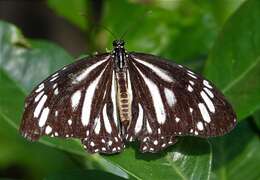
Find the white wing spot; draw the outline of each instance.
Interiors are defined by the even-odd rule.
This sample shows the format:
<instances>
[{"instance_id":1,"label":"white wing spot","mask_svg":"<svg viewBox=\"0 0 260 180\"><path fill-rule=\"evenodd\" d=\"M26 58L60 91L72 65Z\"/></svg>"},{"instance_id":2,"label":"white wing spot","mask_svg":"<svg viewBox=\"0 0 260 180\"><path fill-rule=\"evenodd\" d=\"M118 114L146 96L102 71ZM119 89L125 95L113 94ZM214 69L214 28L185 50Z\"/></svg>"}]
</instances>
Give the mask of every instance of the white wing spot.
<instances>
[{"instance_id":1,"label":"white wing spot","mask_svg":"<svg viewBox=\"0 0 260 180\"><path fill-rule=\"evenodd\" d=\"M136 134L139 133L142 128L143 122L143 111L142 107L138 102L139 111L137 121L136 119L135 132Z\"/></svg>"},{"instance_id":2,"label":"white wing spot","mask_svg":"<svg viewBox=\"0 0 260 180\"><path fill-rule=\"evenodd\" d=\"M180 119L179 117L176 117L175 120L177 123L181 120Z\"/></svg>"},{"instance_id":3,"label":"white wing spot","mask_svg":"<svg viewBox=\"0 0 260 180\"><path fill-rule=\"evenodd\" d=\"M166 145L164 142L161 146L161 147L165 147Z\"/></svg>"},{"instance_id":4,"label":"white wing spot","mask_svg":"<svg viewBox=\"0 0 260 180\"><path fill-rule=\"evenodd\" d=\"M156 139L154 142L154 145L158 145L158 141Z\"/></svg>"},{"instance_id":5,"label":"white wing spot","mask_svg":"<svg viewBox=\"0 0 260 180\"><path fill-rule=\"evenodd\" d=\"M143 142L146 142L148 139L148 137L145 137L143 140Z\"/></svg>"},{"instance_id":6,"label":"white wing spot","mask_svg":"<svg viewBox=\"0 0 260 180\"><path fill-rule=\"evenodd\" d=\"M58 111L56 109L55 114L56 118L58 115Z\"/></svg>"},{"instance_id":7,"label":"white wing spot","mask_svg":"<svg viewBox=\"0 0 260 180\"><path fill-rule=\"evenodd\" d=\"M173 81L172 77L169 76L166 71L160 68L155 66L155 65L149 63L136 58L134 58L136 61L144 65L149 68L156 74L164 80L168 82L173 82Z\"/></svg>"},{"instance_id":8,"label":"white wing spot","mask_svg":"<svg viewBox=\"0 0 260 180\"><path fill-rule=\"evenodd\" d=\"M158 128L158 134L161 134L161 130L162 129Z\"/></svg>"},{"instance_id":9,"label":"white wing spot","mask_svg":"<svg viewBox=\"0 0 260 180\"><path fill-rule=\"evenodd\" d=\"M57 87L54 92L55 95L58 95L59 92Z\"/></svg>"},{"instance_id":10,"label":"white wing spot","mask_svg":"<svg viewBox=\"0 0 260 180\"><path fill-rule=\"evenodd\" d=\"M190 107L189 110L191 114L193 112L193 108Z\"/></svg>"},{"instance_id":11,"label":"white wing spot","mask_svg":"<svg viewBox=\"0 0 260 180\"><path fill-rule=\"evenodd\" d=\"M145 146L141 149L143 150L147 150L147 146Z\"/></svg>"},{"instance_id":12,"label":"white wing spot","mask_svg":"<svg viewBox=\"0 0 260 180\"><path fill-rule=\"evenodd\" d=\"M47 134L47 135L51 133L52 132L52 128L48 125L45 130L45 134Z\"/></svg>"},{"instance_id":13,"label":"white wing spot","mask_svg":"<svg viewBox=\"0 0 260 180\"><path fill-rule=\"evenodd\" d=\"M212 87L207 80L203 80L203 84L207 87L211 89L212 89Z\"/></svg>"},{"instance_id":14,"label":"white wing spot","mask_svg":"<svg viewBox=\"0 0 260 180\"><path fill-rule=\"evenodd\" d=\"M48 117L50 109L47 107L45 108L44 108L40 117L39 122L39 126L42 127L44 126Z\"/></svg>"},{"instance_id":15,"label":"white wing spot","mask_svg":"<svg viewBox=\"0 0 260 180\"><path fill-rule=\"evenodd\" d=\"M202 92L200 93L204 101L209 109L212 113L215 113L215 108L211 100L204 91L200 91Z\"/></svg>"},{"instance_id":16,"label":"white wing spot","mask_svg":"<svg viewBox=\"0 0 260 180\"><path fill-rule=\"evenodd\" d=\"M59 135L58 132L55 132L54 135L57 136Z\"/></svg>"},{"instance_id":17,"label":"white wing spot","mask_svg":"<svg viewBox=\"0 0 260 180\"><path fill-rule=\"evenodd\" d=\"M77 107L80 101L81 96L81 92L82 91L78 90L72 95L71 100L71 102L73 110L77 109Z\"/></svg>"},{"instance_id":18,"label":"white wing spot","mask_svg":"<svg viewBox=\"0 0 260 180\"><path fill-rule=\"evenodd\" d=\"M105 104L103 108L103 116L104 120L105 128L108 133L111 133L112 132L112 128L109 120L107 114L107 106L106 105L108 104Z\"/></svg>"},{"instance_id":19,"label":"white wing spot","mask_svg":"<svg viewBox=\"0 0 260 180\"><path fill-rule=\"evenodd\" d=\"M108 142L109 147L110 146L112 145L112 141L110 139Z\"/></svg>"},{"instance_id":20,"label":"white wing spot","mask_svg":"<svg viewBox=\"0 0 260 180\"><path fill-rule=\"evenodd\" d=\"M177 101L175 96L173 92L169 89L168 88L164 88L164 91L167 102L170 107L172 107Z\"/></svg>"},{"instance_id":21,"label":"white wing spot","mask_svg":"<svg viewBox=\"0 0 260 180\"><path fill-rule=\"evenodd\" d=\"M197 126L198 130L202 131L204 129L203 124L203 123L199 121L197 124Z\"/></svg>"},{"instance_id":22,"label":"white wing spot","mask_svg":"<svg viewBox=\"0 0 260 180\"><path fill-rule=\"evenodd\" d=\"M55 89L57 87L57 83L55 83L52 88Z\"/></svg>"},{"instance_id":23,"label":"white wing spot","mask_svg":"<svg viewBox=\"0 0 260 180\"><path fill-rule=\"evenodd\" d=\"M72 120L70 119L69 118L68 123L71 127L72 123Z\"/></svg>"},{"instance_id":24,"label":"white wing spot","mask_svg":"<svg viewBox=\"0 0 260 180\"><path fill-rule=\"evenodd\" d=\"M190 93L191 91L192 93L193 89L189 84L187 89Z\"/></svg>"},{"instance_id":25,"label":"white wing spot","mask_svg":"<svg viewBox=\"0 0 260 180\"><path fill-rule=\"evenodd\" d=\"M195 84L194 81L189 80L189 84L193 86Z\"/></svg>"},{"instance_id":26,"label":"white wing spot","mask_svg":"<svg viewBox=\"0 0 260 180\"><path fill-rule=\"evenodd\" d=\"M93 148L95 145L96 144L92 141L91 140L90 144Z\"/></svg>"},{"instance_id":27,"label":"white wing spot","mask_svg":"<svg viewBox=\"0 0 260 180\"><path fill-rule=\"evenodd\" d=\"M198 105L202 116L204 120L205 121L209 123L211 120L211 119L207 110L204 104L203 103L199 103Z\"/></svg>"},{"instance_id":28,"label":"white wing spot","mask_svg":"<svg viewBox=\"0 0 260 180\"><path fill-rule=\"evenodd\" d=\"M37 105L34 112L34 117L38 118L39 115L47 99L47 95L43 95L41 99Z\"/></svg>"}]
</instances>

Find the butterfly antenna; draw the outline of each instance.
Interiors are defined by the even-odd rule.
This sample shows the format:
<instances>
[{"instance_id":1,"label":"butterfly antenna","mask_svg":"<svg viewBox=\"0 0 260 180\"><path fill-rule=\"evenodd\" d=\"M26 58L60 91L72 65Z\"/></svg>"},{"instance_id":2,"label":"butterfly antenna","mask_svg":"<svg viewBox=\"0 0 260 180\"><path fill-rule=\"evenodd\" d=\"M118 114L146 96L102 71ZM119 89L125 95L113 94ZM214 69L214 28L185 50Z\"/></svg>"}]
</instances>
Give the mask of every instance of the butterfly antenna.
<instances>
[{"instance_id":1,"label":"butterfly antenna","mask_svg":"<svg viewBox=\"0 0 260 180\"><path fill-rule=\"evenodd\" d=\"M127 34L131 31L134 29L132 28L134 28L146 18L141 18L141 17L145 16L143 17L146 17L152 13L151 9L150 11L146 11L143 15L143 16L140 16L140 18L139 17L137 21L136 21L128 27L126 31L120 36L120 40L122 40L126 35Z\"/></svg>"},{"instance_id":2,"label":"butterfly antenna","mask_svg":"<svg viewBox=\"0 0 260 180\"><path fill-rule=\"evenodd\" d=\"M117 36L111 31L113 30L111 30L107 27L101 24L96 23L92 21L90 21L90 24L94 25L92 26L100 27L100 28L105 30L106 31L112 36L113 36L113 38L117 39ZM88 14L84 13L80 13L81 16L88 17Z\"/></svg>"}]
</instances>

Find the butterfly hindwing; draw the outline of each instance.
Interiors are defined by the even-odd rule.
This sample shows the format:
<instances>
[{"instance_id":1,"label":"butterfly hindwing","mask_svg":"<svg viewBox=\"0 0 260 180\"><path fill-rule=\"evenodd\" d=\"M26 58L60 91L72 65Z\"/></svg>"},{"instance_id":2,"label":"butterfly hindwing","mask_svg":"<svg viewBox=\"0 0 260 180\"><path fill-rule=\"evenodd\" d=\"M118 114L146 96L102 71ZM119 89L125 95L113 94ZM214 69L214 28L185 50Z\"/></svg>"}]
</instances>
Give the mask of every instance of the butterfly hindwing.
<instances>
[{"instance_id":1,"label":"butterfly hindwing","mask_svg":"<svg viewBox=\"0 0 260 180\"><path fill-rule=\"evenodd\" d=\"M118 126L116 126L112 115L115 110L111 97L113 62L109 54L104 54L88 58L89 59L80 60L70 65L63 68L50 76L36 87L26 99L26 107L24 113L20 130L27 139L33 140L37 140L40 136L45 135L61 137L73 137L80 138L88 151L91 152L117 152L121 150L123 145L121 138L119 137ZM108 133L106 128L110 128Z\"/></svg>"},{"instance_id":2,"label":"butterfly hindwing","mask_svg":"<svg viewBox=\"0 0 260 180\"><path fill-rule=\"evenodd\" d=\"M135 107L141 106L137 114L132 121L132 125L129 129L129 135L135 135L134 129L138 121L138 115L143 115L142 130L138 138L141 142L141 151L145 151L156 152L177 141L175 136L192 135L194 136L207 137L222 135L231 130L236 125L236 117L231 106L225 99L219 90L208 81L199 75L180 65L164 61L155 56L138 53L130 53L128 63L131 79L133 86L133 95L136 99Z\"/></svg>"}]
</instances>

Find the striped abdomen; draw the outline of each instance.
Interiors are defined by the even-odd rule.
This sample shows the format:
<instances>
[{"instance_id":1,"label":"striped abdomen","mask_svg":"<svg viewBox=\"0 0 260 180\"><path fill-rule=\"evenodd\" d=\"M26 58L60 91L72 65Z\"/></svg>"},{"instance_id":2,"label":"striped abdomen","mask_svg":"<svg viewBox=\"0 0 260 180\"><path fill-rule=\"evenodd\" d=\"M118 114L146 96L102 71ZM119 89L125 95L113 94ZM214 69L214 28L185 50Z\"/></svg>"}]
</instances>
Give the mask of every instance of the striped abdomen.
<instances>
[{"instance_id":1,"label":"striped abdomen","mask_svg":"<svg viewBox=\"0 0 260 180\"><path fill-rule=\"evenodd\" d=\"M131 120L131 100L132 98L130 81L128 76L130 75L125 71L118 71L120 72L116 72L117 88L117 97L119 114L120 120L125 130L128 126Z\"/></svg>"}]
</instances>

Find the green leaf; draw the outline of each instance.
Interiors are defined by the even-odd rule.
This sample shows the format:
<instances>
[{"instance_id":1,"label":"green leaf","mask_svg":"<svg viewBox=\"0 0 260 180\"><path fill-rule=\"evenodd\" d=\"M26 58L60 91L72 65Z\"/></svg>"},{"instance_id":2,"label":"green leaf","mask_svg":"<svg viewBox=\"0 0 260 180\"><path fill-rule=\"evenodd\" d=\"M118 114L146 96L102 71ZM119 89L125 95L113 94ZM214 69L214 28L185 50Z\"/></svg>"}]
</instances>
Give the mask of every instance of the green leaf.
<instances>
[{"instance_id":1,"label":"green leaf","mask_svg":"<svg viewBox=\"0 0 260 180\"><path fill-rule=\"evenodd\" d=\"M139 3L132 3L128 1L119 1L114 0L110 1L105 1L104 8L104 13L103 24L114 32L115 35L119 38L124 32L129 31L124 38L126 42L126 46L129 51L137 51L155 54L170 58L180 62L181 61L206 57L208 51L211 47L212 43L216 36L217 30L213 15L210 8L210 3L202 0L200 4L192 1L184 0L178 2L168 1L164 1L161 3L170 8L164 8L158 7L159 1L151 1L148 5ZM115 38L109 35L104 47L111 47L111 42ZM97 41L103 43L104 39L103 34L101 37L96 39Z\"/></svg>"},{"instance_id":2,"label":"green leaf","mask_svg":"<svg viewBox=\"0 0 260 180\"><path fill-rule=\"evenodd\" d=\"M27 91L30 90L39 83L39 80L45 79L46 74L50 74L60 68L64 65L72 62L72 57L59 47L51 43L44 41L32 41L28 42L21 33L15 26L11 26L4 22L0 22L0 60L0 66L9 73L11 77L20 83L22 88Z\"/></svg>"},{"instance_id":3,"label":"green leaf","mask_svg":"<svg viewBox=\"0 0 260 180\"><path fill-rule=\"evenodd\" d=\"M255 124L257 126L256 129L257 127L259 134L260 132L260 110L256 111L253 115L253 116Z\"/></svg>"},{"instance_id":4,"label":"green leaf","mask_svg":"<svg viewBox=\"0 0 260 180\"><path fill-rule=\"evenodd\" d=\"M68 171L67 171L56 173L45 178L43 179L46 180L72 180L70 179L77 180L94 179L100 180L98 179L115 180L123 180L124 178L119 177L112 174L101 171L95 170L84 170L86 171L78 170L70 170Z\"/></svg>"},{"instance_id":5,"label":"green leaf","mask_svg":"<svg viewBox=\"0 0 260 180\"><path fill-rule=\"evenodd\" d=\"M242 180L246 179L251 180L259 179L260 175L259 167L260 157L260 143L259 138L256 134L252 132L251 128L248 122L244 120L244 122L239 123L238 127L232 131L229 136L221 137L217 138L212 141L213 147L213 170L215 175L212 176L212 179L221 180L231 179Z\"/></svg>"},{"instance_id":6,"label":"green leaf","mask_svg":"<svg viewBox=\"0 0 260 180\"><path fill-rule=\"evenodd\" d=\"M40 140L40 142L46 145L58 148L71 153L79 155L97 162L103 165L106 170L116 169L117 172L112 172L126 178L133 177L137 179L195 179L198 177L202 179L209 179L211 171L211 149L209 144L204 140L196 138L187 138L181 139L175 146L160 154L142 154L135 148L130 147L120 154L109 156L104 156L96 154L95 155L91 155L85 152L79 143L79 141L73 140L63 140L49 137L45 137ZM21 81L21 83L16 80L17 76L11 76L12 71L9 70L0 66L0 85L1 83L0 94L1 99L0 106L0 120L2 119L10 124L14 128L17 130L19 125L23 106L23 100L25 97L25 92L20 88L25 86ZM21 54L17 54L17 58L9 59L19 72L20 67L19 63L15 63ZM46 58L41 59L42 67L44 63L50 59L53 60L52 54L46 54ZM0 29L11 26L1 22ZM38 72L36 71L32 71L32 79ZM5 57L4 52L0 51L2 57ZM46 77L51 70L45 72ZM5 36L2 32L0 39ZM33 43L30 51L34 50ZM1 41L4 44L10 41ZM42 49L39 49L39 55ZM0 44L0 48L4 45ZM34 59L38 59L37 55Z\"/></svg>"},{"instance_id":7,"label":"green leaf","mask_svg":"<svg viewBox=\"0 0 260 180\"><path fill-rule=\"evenodd\" d=\"M227 20L230 15L236 11L238 7L246 1L247 0L218 0L216 1L212 1L212 6L215 17L216 18L218 23L222 25Z\"/></svg>"},{"instance_id":8,"label":"green leaf","mask_svg":"<svg viewBox=\"0 0 260 180\"><path fill-rule=\"evenodd\" d=\"M237 10L226 23L216 42L207 62L206 69L205 67L206 76L216 84L225 94L230 100L234 107L239 119L241 120L248 116L260 108L260 41L260 23L259 19L260 15L260 1L256 0L248 0Z\"/></svg>"},{"instance_id":9,"label":"green leaf","mask_svg":"<svg viewBox=\"0 0 260 180\"><path fill-rule=\"evenodd\" d=\"M85 30L87 26L87 22L84 13L87 13L87 1L85 0L73 0L75 1L67 0L48 0L47 2L48 6L52 9L59 15L65 18L70 22L82 29Z\"/></svg>"}]
</instances>

